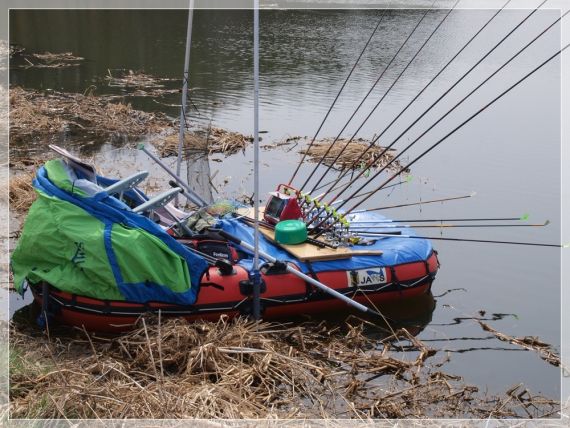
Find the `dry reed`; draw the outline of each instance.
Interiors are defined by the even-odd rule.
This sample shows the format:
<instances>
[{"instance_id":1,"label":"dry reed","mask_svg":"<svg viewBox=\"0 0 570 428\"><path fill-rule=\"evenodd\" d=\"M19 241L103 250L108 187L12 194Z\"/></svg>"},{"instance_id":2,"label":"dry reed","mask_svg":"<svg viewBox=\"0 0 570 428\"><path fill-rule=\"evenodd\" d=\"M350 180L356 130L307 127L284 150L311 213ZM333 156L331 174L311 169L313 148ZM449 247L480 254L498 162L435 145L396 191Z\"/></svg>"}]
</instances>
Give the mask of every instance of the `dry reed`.
<instances>
[{"instance_id":1,"label":"dry reed","mask_svg":"<svg viewBox=\"0 0 570 428\"><path fill-rule=\"evenodd\" d=\"M376 146L369 148L370 142L360 138L350 141L342 138L335 141L331 138L327 138L320 140L316 140L311 146L301 150L300 153L308 155L310 161L314 162L318 162L323 158L323 165L332 166L343 169L348 168L353 169L357 169L365 167L380 168L388 164L394 157L393 150L388 150L381 157L380 154L384 151L384 147ZM388 168L388 170L395 171L400 170L402 166L397 159ZM356 160L359 163L355 164Z\"/></svg>"},{"instance_id":2,"label":"dry reed","mask_svg":"<svg viewBox=\"0 0 570 428\"><path fill-rule=\"evenodd\" d=\"M119 75L113 76L110 69L108 69L105 78L108 82L109 86L120 87L142 87L146 88L153 87L163 87L164 85L160 83L163 79L148 75L142 72L135 72L132 70L119 70Z\"/></svg>"},{"instance_id":3,"label":"dry reed","mask_svg":"<svg viewBox=\"0 0 570 428\"><path fill-rule=\"evenodd\" d=\"M478 322L482 328L482 329L491 333L498 339L521 347L528 350L538 352L540 357L547 362L557 367L561 365L561 359L559 355L554 352L551 345L542 341L538 337L532 336L527 336L520 338L510 336L496 330L487 324L479 320Z\"/></svg>"},{"instance_id":4,"label":"dry reed","mask_svg":"<svg viewBox=\"0 0 570 428\"><path fill-rule=\"evenodd\" d=\"M105 80L110 87L119 87L124 91L129 93L125 95L136 97L147 97L158 98L166 95L177 94L181 93L181 89L176 87L174 88L166 88L164 82L175 81L179 79L176 79L152 76L141 71L136 72L132 70L118 69L120 70L113 70L115 74L108 70L108 74L105 76ZM188 89L189 92L195 89Z\"/></svg>"},{"instance_id":5,"label":"dry reed","mask_svg":"<svg viewBox=\"0 0 570 428\"><path fill-rule=\"evenodd\" d=\"M129 104L113 102L109 98L73 93L64 93L52 91L45 93L16 87L10 89L10 141L28 141L34 138L67 134L83 134L88 133L98 136L112 137L117 136L125 136L129 138L138 138L148 134L154 134L162 132L170 126L170 121L161 113L149 113L133 109Z\"/></svg>"},{"instance_id":6,"label":"dry reed","mask_svg":"<svg viewBox=\"0 0 570 428\"><path fill-rule=\"evenodd\" d=\"M243 151L253 139L251 136L247 136L237 132L228 131L221 128L212 127L206 130L200 130L189 133L187 131L184 136L184 145L183 150L187 153L198 152L206 152L210 155L216 153L223 154L227 156ZM175 134L167 137L163 140L155 143L161 157L176 156L179 142L179 135Z\"/></svg>"},{"instance_id":7,"label":"dry reed","mask_svg":"<svg viewBox=\"0 0 570 428\"><path fill-rule=\"evenodd\" d=\"M20 214L27 212L36 197L36 194L33 187L32 182L35 175L33 172L22 172L10 177L9 184L9 197L10 209L15 211Z\"/></svg>"},{"instance_id":8,"label":"dry reed","mask_svg":"<svg viewBox=\"0 0 570 428\"><path fill-rule=\"evenodd\" d=\"M464 385L459 378L428 367L425 361L435 353L404 330L380 342L367 335L362 324L345 324L332 327L323 323L288 324L254 323L246 320L188 323L181 319L168 319L165 323L155 317L139 320L136 330L122 336L110 338L89 334L81 329L65 333L51 329L49 337L27 327L12 325L11 332L10 384L11 416L15 418L205 418L339 418L510 417L548 416L560 409L557 402L532 395L521 386L510 388L503 397L482 396L476 387ZM393 341L410 343L410 352L393 353Z\"/></svg>"},{"instance_id":9,"label":"dry reed","mask_svg":"<svg viewBox=\"0 0 570 428\"><path fill-rule=\"evenodd\" d=\"M20 67L27 68L58 68L78 66L84 61L84 57L74 56L71 52L55 53L50 52L38 53L32 53L30 54L26 53L24 48L20 47L14 47L14 49L11 48L10 53L11 58L19 56L19 57L23 58L26 63L20 65Z\"/></svg>"},{"instance_id":10,"label":"dry reed","mask_svg":"<svg viewBox=\"0 0 570 428\"><path fill-rule=\"evenodd\" d=\"M83 61L85 58L74 55L70 52L57 53L45 52L43 53L39 53L33 54L34 57L42 61L47 65L55 64L74 65L79 65L79 62Z\"/></svg>"}]
</instances>

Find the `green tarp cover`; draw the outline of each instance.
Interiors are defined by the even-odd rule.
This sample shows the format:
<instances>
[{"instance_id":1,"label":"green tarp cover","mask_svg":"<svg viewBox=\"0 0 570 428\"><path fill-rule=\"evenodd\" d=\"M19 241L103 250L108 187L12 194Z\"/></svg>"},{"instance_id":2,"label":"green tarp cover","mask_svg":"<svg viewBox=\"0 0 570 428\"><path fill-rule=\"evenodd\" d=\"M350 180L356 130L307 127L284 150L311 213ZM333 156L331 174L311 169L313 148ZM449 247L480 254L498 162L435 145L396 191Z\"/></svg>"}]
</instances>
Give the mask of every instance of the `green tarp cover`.
<instances>
[{"instance_id":1,"label":"green tarp cover","mask_svg":"<svg viewBox=\"0 0 570 428\"><path fill-rule=\"evenodd\" d=\"M206 266L202 259L197 259L147 218L133 212L121 202L109 196L101 189L100 193L90 194L79 185L80 181L61 160L50 161L40 170L34 184L38 196L27 216L21 236L11 262L14 275L14 285L20 292L25 279L33 283L45 281L63 291L99 299L122 300L144 302L153 300L184 304L194 304L198 287L192 285L189 265L200 272L194 277L199 278Z\"/></svg>"}]
</instances>

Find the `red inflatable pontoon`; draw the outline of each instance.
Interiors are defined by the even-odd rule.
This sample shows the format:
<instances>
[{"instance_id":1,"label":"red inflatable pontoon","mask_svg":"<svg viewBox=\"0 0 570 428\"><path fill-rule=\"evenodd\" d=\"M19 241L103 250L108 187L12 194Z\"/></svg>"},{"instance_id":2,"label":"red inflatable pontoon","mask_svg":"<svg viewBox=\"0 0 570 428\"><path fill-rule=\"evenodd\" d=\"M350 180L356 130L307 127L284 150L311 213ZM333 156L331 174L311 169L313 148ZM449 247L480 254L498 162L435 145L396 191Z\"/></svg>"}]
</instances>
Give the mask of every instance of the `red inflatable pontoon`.
<instances>
[{"instance_id":1,"label":"red inflatable pontoon","mask_svg":"<svg viewBox=\"0 0 570 428\"><path fill-rule=\"evenodd\" d=\"M247 284L248 272L240 266L234 265L233 274L222 275L218 268L212 267L204 274L196 303L190 306L186 306L157 302L149 302L144 304L94 299L62 292L46 284L39 284L31 286L35 301L41 306L43 301L43 294L48 290L50 318L67 325L83 327L90 331L107 332L119 332L131 329L139 316L145 313L161 311L161 316L174 316L183 317L190 321L201 319L214 320L223 315L231 317L250 313L251 294ZM402 300L428 292L439 267L437 254L434 250L426 260L386 267L386 279L380 284L369 285L353 284L354 271L334 271L320 272L315 276L319 281L365 305L377 305L390 300ZM291 317L303 314L311 315L333 313L350 309L345 303L320 291L293 274L271 268L263 268L262 275L265 285L261 294L263 318L267 320Z\"/></svg>"}]
</instances>

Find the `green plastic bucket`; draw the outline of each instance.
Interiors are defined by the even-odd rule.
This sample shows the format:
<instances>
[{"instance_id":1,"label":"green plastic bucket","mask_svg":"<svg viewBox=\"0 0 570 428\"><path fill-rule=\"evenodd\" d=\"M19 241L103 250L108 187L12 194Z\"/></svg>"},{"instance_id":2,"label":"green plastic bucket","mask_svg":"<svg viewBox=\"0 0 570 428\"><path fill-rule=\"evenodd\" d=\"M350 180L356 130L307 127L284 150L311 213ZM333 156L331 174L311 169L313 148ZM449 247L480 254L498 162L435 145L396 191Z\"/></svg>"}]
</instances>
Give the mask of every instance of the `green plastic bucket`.
<instances>
[{"instance_id":1,"label":"green plastic bucket","mask_svg":"<svg viewBox=\"0 0 570 428\"><path fill-rule=\"evenodd\" d=\"M306 241L308 236L306 224L302 221L298 220L285 220L278 223L275 227L275 239L278 243L290 245L300 244Z\"/></svg>"}]
</instances>

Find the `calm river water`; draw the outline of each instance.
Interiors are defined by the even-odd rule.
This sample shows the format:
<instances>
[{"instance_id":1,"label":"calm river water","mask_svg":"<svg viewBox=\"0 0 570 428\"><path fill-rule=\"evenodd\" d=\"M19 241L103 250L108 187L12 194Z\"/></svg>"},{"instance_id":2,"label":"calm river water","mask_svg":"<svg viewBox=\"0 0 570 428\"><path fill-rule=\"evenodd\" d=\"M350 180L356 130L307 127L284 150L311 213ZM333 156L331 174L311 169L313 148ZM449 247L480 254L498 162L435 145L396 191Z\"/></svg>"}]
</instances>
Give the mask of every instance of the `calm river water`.
<instances>
[{"instance_id":1,"label":"calm river water","mask_svg":"<svg viewBox=\"0 0 570 428\"><path fill-rule=\"evenodd\" d=\"M412 182L375 196L366 205L370 207L476 193L471 199L389 211L394 218L443 218L516 217L528 212L532 222L552 221L546 228L486 228L446 230L442 236L555 243L560 241L560 63L556 59L482 114L412 167ZM440 351L435 358L450 359L446 369L491 392L502 392L513 384L524 383L531 391L557 398L560 392L560 371L535 354L492 338L471 317L494 318L501 318L488 323L498 330L513 336L536 336L560 349L560 250L553 248L433 241L443 264L433 288L437 307L419 337ZM30 52L72 52L87 59L80 66L56 69L11 67L11 85L81 93L94 84L96 93L122 93L122 89L109 87L104 79L109 70L128 69L178 80L182 75L187 16L185 11L11 10L10 42L22 45ZM312 136L378 20L381 12L372 10L261 11L261 99L260 126L264 144L273 144L291 136ZM252 134L252 13L248 11L200 11L195 12L191 64L193 121ZM454 10L358 135L369 138L380 131L495 12L487 10ZM335 136L424 12L413 10L389 11L320 135ZM558 49L561 32L555 26L424 138L405 159L410 160ZM400 150L560 15L553 11L540 11L533 16L396 145ZM402 130L530 11L504 11L382 138L386 145ZM144 167L159 174L132 146L114 142L79 143L66 140L59 142L83 156L93 155L104 171L124 176ZM344 134L350 136L442 17L446 11L430 12ZM219 162L210 161L209 168L217 183L227 178L226 194L252 193L252 154L250 149ZM280 182L287 182L301 155L290 145L261 152L261 190L268 193ZM134 107L178 116L179 93L157 99L127 97ZM12 154L46 150L39 145L12 147ZM306 162L295 184L301 184L313 166ZM180 86L180 80L167 83L172 88ZM13 307L23 304L14 296ZM435 229L425 235L440 236Z\"/></svg>"}]
</instances>

